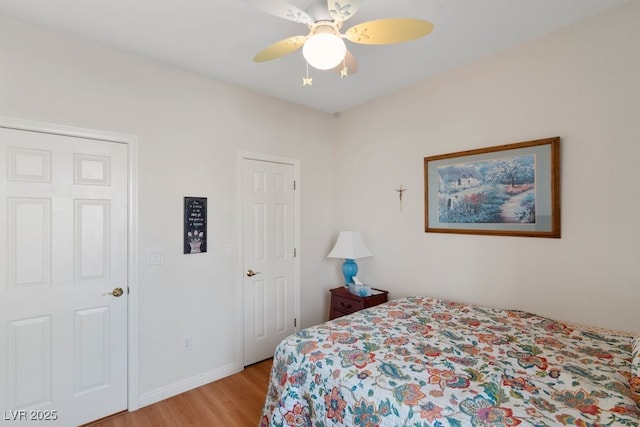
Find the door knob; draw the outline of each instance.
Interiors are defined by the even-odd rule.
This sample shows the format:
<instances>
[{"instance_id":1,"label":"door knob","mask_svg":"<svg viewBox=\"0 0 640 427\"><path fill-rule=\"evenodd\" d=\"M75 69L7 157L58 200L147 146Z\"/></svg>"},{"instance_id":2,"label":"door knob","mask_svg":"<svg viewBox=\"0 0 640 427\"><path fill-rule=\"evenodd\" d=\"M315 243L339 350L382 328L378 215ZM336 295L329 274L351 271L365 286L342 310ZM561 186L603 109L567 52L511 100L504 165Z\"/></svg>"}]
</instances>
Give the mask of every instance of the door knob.
<instances>
[{"instance_id":1,"label":"door knob","mask_svg":"<svg viewBox=\"0 0 640 427\"><path fill-rule=\"evenodd\" d=\"M123 295L124 292L122 288L118 287L115 287L112 292L107 292L102 295L111 295L115 297L119 297Z\"/></svg>"},{"instance_id":2,"label":"door knob","mask_svg":"<svg viewBox=\"0 0 640 427\"><path fill-rule=\"evenodd\" d=\"M247 270L247 274L246 272L247 277L251 277L255 275L261 273L259 272L255 272L251 269Z\"/></svg>"}]
</instances>

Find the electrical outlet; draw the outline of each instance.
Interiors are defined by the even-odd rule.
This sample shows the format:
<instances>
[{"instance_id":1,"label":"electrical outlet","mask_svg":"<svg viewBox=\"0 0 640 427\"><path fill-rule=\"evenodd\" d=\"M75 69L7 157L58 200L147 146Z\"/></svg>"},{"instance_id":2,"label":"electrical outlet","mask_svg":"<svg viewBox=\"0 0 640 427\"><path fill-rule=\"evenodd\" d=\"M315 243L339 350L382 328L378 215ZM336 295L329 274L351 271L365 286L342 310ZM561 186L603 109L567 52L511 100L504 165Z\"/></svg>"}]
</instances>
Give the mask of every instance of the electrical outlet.
<instances>
[{"instance_id":1,"label":"electrical outlet","mask_svg":"<svg viewBox=\"0 0 640 427\"><path fill-rule=\"evenodd\" d=\"M183 349L186 353L186 351L191 351L192 349L192 341L190 337L185 337L183 343Z\"/></svg>"}]
</instances>

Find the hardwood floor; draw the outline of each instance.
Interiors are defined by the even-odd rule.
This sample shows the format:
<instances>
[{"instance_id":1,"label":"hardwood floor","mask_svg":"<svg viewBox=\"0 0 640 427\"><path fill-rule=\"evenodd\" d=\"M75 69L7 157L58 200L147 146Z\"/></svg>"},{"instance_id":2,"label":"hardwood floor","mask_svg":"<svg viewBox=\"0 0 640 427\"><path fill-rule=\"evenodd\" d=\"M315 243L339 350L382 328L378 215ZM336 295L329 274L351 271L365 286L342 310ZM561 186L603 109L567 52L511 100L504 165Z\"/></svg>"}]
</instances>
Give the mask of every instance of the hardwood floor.
<instances>
[{"instance_id":1,"label":"hardwood floor","mask_svg":"<svg viewBox=\"0 0 640 427\"><path fill-rule=\"evenodd\" d=\"M193 426L256 427L258 424L267 389L272 359L268 360L246 367L244 371L140 409L134 412L124 412L87 425L93 427L154 427L158 426L169 427Z\"/></svg>"}]
</instances>

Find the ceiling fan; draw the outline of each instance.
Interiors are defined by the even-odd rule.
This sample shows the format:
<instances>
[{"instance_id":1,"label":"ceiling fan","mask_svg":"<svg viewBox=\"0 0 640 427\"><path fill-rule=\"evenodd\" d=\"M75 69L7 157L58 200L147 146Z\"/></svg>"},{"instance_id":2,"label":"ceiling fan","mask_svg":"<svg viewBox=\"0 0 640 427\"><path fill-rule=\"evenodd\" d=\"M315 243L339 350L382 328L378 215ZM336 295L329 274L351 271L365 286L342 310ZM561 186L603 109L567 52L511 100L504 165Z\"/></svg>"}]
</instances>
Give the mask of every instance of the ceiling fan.
<instances>
[{"instance_id":1,"label":"ceiling fan","mask_svg":"<svg viewBox=\"0 0 640 427\"><path fill-rule=\"evenodd\" d=\"M433 24L426 20L410 18L389 18L370 21L355 25L342 32L341 31L344 22L353 17L365 0L314 0L305 11L283 0L245 0L250 4L272 15L307 25L309 32L305 35L293 36L272 44L256 54L253 60L257 62L263 62L279 58L291 53L302 47L305 60L313 67L322 70L333 70L340 73L343 78L357 71L357 62L346 46L343 39L355 43L371 45L383 45L405 42L425 36L433 30ZM302 84L311 84L307 73L307 81Z\"/></svg>"}]
</instances>

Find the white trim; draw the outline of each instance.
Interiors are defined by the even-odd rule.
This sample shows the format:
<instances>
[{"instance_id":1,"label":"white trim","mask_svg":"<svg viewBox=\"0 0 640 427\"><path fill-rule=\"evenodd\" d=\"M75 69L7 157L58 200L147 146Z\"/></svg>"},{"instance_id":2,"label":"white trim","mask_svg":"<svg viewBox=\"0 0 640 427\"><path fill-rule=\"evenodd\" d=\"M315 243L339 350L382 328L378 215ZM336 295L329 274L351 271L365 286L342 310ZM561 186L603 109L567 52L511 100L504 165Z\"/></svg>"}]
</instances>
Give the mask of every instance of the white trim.
<instances>
[{"instance_id":1,"label":"white trim","mask_svg":"<svg viewBox=\"0 0 640 427\"><path fill-rule=\"evenodd\" d=\"M134 411L139 409L139 333L138 311L139 303L138 262L138 185L139 181L138 156L138 138L132 135L128 143L129 150L128 154L129 166L129 228L128 239L129 249L128 253L129 259L129 284L128 309L128 411Z\"/></svg>"},{"instance_id":2,"label":"white trim","mask_svg":"<svg viewBox=\"0 0 640 427\"><path fill-rule=\"evenodd\" d=\"M231 375L241 372L243 368L241 363L235 362L217 369L182 380L175 383L152 390L141 395L138 403L140 408L144 407L196 388L210 383Z\"/></svg>"},{"instance_id":3,"label":"white trim","mask_svg":"<svg viewBox=\"0 0 640 427\"><path fill-rule=\"evenodd\" d=\"M55 124L46 122L42 122L18 119L0 116L0 127L11 129L29 131L89 139L130 144L136 144L138 139L134 136L110 132L87 129Z\"/></svg>"},{"instance_id":4,"label":"white trim","mask_svg":"<svg viewBox=\"0 0 640 427\"><path fill-rule=\"evenodd\" d=\"M239 337L240 357L240 364L244 365L244 324L243 295L244 291L243 282L244 278L243 263L244 258L242 209L243 203L243 160L253 160L293 165L294 169L294 179L296 183L296 190L294 194L294 246L297 252L294 262L294 299L295 303L294 314L297 320L295 328L296 333L300 328L300 262L301 258L300 241L300 196L301 192L300 173L300 160L296 159L260 153L239 151L237 159L236 216L237 242L237 271L235 288L239 290L236 295L236 311L241 318L235 320L240 331Z\"/></svg>"},{"instance_id":5,"label":"white trim","mask_svg":"<svg viewBox=\"0 0 640 427\"><path fill-rule=\"evenodd\" d=\"M51 134L110 142L123 143L128 146L128 187L129 191L128 204L128 271L129 287L127 319L128 332L128 378L127 382L128 402L128 411L139 409L138 391L139 387L138 375L139 371L138 350L139 344L138 315L138 226L138 141L136 136L67 126L63 125L0 116L0 127L10 129Z\"/></svg>"}]
</instances>

